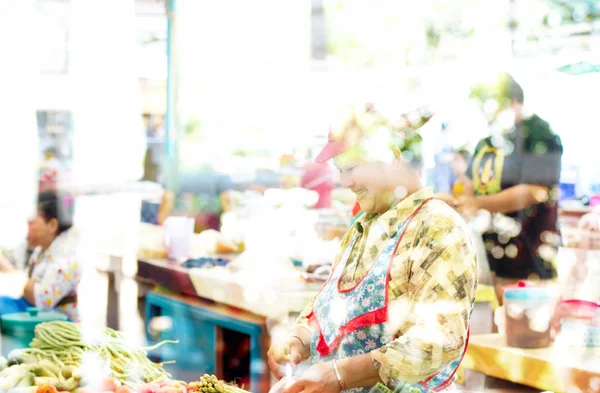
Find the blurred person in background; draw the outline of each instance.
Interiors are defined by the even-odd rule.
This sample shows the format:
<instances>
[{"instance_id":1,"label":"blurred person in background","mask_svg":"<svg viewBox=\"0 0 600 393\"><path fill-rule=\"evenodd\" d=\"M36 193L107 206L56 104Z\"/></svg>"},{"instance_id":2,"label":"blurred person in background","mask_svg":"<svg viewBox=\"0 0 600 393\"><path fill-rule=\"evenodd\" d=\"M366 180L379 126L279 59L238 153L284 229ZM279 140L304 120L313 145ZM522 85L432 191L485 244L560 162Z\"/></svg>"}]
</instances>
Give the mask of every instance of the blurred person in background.
<instances>
[{"instance_id":1,"label":"blurred person in background","mask_svg":"<svg viewBox=\"0 0 600 393\"><path fill-rule=\"evenodd\" d=\"M471 157L470 152L465 149L458 149L453 155L450 165L454 181L452 185L452 197L457 198L463 195L464 192L472 193L472 182L470 178L467 174Z\"/></svg>"},{"instance_id":2,"label":"blurred person in background","mask_svg":"<svg viewBox=\"0 0 600 393\"><path fill-rule=\"evenodd\" d=\"M164 143L164 121L157 124L148 125L146 132L146 139L147 147L144 159L144 173L141 180L155 182L160 182L161 172L161 167L164 160L163 153L165 148Z\"/></svg>"},{"instance_id":3,"label":"blurred person in background","mask_svg":"<svg viewBox=\"0 0 600 393\"><path fill-rule=\"evenodd\" d=\"M179 197L175 205L175 210L181 212L185 215L192 215L195 219L195 232L199 233L207 229L219 230L220 226L220 218L222 214L232 210L233 190L233 182L228 174L218 172L210 166L206 166L195 173L184 174L180 176L179 191Z\"/></svg>"},{"instance_id":4,"label":"blurred person in background","mask_svg":"<svg viewBox=\"0 0 600 393\"><path fill-rule=\"evenodd\" d=\"M330 208L332 203L332 191L334 188L333 174L328 164L324 163L309 162L304 165L304 172L301 179L301 187L310 190L317 192L319 196L319 198L315 206L315 208L321 209Z\"/></svg>"},{"instance_id":5,"label":"blurred person in background","mask_svg":"<svg viewBox=\"0 0 600 393\"><path fill-rule=\"evenodd\" d=\"M451 164L454 154L454 150L450 142L450 131L447 123L442 123L440 131L435 141L435 149L434 160L435 164L431 171L431 180L435 193L450 193L455 179L452 169Z\"/></svg>"},{"instance_id":6,"label":"blurred person in background","mask_svg":"<svg viewBox=\"0 0 600 393\"><path fill-rule=\"evenodd\" d=\"M454 201L456 209L468 218L474 217L477 212L481 210L491 213L489 224L483 235L497 295L501 303L503 287L525 279L537 281L541 284L551 284L557 275L555 263L560 239L557 223L558 215L557 190L561 169L561 158L563 150L560 138L551 129L548 123L535 114L527 114L524 108L524 91L511 75L502 74L494 85L477 85L472 88L471 96L489 108L489 101L495 101L492 124L492 136L485 138L478 143L466 174L472 182L472 191L465 192Z\"/></svg>"},{"instance_id":7,"label":"blurred person in background","mask_svg":"<svg viewBox=\"0 0 600 393\"><path fill-rule=\"evenodd\" d=\"M331 276L319 293L301 314L294 329L285 338L275 340L268 353L269 368L278 378L282 378L285 365L292 366L309 359L312 366L298 379L288 382L283 393L337 393L341 391L368 392L381 381L393 391L407 385L419 389L444 389L452 383L454 374L463 356L468 339L469 319L475 297L477 281L477 263L466 225L459 215L444 203L433 199L431 189L422 187L418 154L419 138L412 138L422 123L380 126L373 108L369 105L364 113L355 114L332 133L329 142L316 159L321 163L331 159L340 172L342 185L353 191L364 213L349 229L343 239ZM422 115L416 117L422 119L431 117Z\"/></svg>"},{"instance_id":8,"label":"blurred person in background","mask_svg":"<svg viewBox=\"0 0 600 393\"><path fill-rule=\"evenodd\" d=\"M39 194L37 214L29 220L27 240L29 246L34 249L29 261L28 273L19 285L22 290L22 297L14 298L4 296L0 297L0 315L25 311L30 307L36 307L42 309L55 309L66 314L71 321L78 321L77 294L77 287L81 278L81 267L77 257L77 238L68 209L63 206L63 201L53 192L46 191ZM3 259L2 266L4 271L1 275L10 275L4 278L12 279L19 277L11 266Z\"/></svg>"}]
</instances>

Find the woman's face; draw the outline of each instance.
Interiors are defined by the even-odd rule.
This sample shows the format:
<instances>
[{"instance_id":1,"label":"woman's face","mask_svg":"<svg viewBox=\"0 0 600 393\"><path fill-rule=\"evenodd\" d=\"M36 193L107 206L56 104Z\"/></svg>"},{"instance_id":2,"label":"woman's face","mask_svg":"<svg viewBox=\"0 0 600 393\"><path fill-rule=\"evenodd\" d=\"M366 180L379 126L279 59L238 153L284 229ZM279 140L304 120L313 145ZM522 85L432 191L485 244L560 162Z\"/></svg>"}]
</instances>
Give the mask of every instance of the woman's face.
<instances>
[{"instance_id":1,"label":"woman's face","mask_svg":"<svg viewBox=\"0 0 600 393\"><path fill-rule=\"evenodd\" d=\"M30 247L39 247L37 246L47 247L50 245L56 236L58 227L58 223L56 219L47 220L39 211L33 218L28 221L28 229L27 242Z\"/></svg>"},{"instance_id":2,"label":"woman's face","mask_svg":"<svg viewBox=\"0 0 600 393\"><path fill-rule=\"evenodd\" d=\"M363 158L342 153L333 160L340 173L342 186L349 189L354 192L362 210L367 213L382 213L389 209L393 200L395 199L394 188L390 186L389 177L392 173L391 169L392 163L370 162Z\"/></svg>"}]
</instances>

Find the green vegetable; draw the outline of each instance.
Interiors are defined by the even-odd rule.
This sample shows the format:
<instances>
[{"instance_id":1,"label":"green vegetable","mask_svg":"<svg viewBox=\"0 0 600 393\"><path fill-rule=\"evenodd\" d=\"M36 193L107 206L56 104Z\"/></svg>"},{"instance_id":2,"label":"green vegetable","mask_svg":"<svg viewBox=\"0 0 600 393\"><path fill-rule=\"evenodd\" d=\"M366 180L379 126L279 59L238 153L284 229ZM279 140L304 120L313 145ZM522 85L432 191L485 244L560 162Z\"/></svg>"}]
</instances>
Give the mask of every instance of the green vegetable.
<instances>
[{"instance_id":1,"label":"green vegetable","mask_svg":"<svg viewBox=\"0 0 600 393\"><path fill-rule=\"evenodd\" d=\"M38 386L43 385L48 385L55 386L58 382L59 384L59 379L56 377L36 377L34 381L34 384Z\"/></svg>"},{"instance_id":2,"label":"green vegetable","mask_svg":"<svg viewBox=\"0 0 600 393\"><path fill-rule=\"evenodd\" d=\"M79 324L61 321L54 321L38 324L35 329L35 337L30 344L30 348L14 351L8 358L21 363L27 360L35 359L36 366L44 367L45 371L37 369L36 376L62 376L63 380L67 381L72 378L78 380L82 377L81 372L77 370L85 353L94 352L98 354L107 361L110 367L112 377L127 385L132 386L137 383L159 382L171 376L164 369L162 365L168 363L157 364L150 361L147 356L147 352L168 343L176 343L176 341L163 341L152 347L133 349L129 348L121 333L109 328L105 328L103 337L95 342L89 342L82 339ZM141 380L135 380L139 376Z\"/></svg>"},{"instance_id":3,"label":"green vegetable","mask_svg":"<svg viewBox=\"0 0 600 393\"><path fill-rule=\"evenodd\" d=\"M38 364L45 369L45 371L49 372L53 375L48 375L51 376L58 376L61 371L53 362L46 359L42 359Z\"/></svg>"},{"instance_id":4,"label":"green vegetable","mask_svg":"<svg viewBox=\"0 0 600 393\"><path fill-rule=\"evenodd\" d=\"M20 365L13 365L9 367L8 367L1 372L0 373L0 377L4 378L8 377L13 374L17 372L18 370L22 369L22 366Z\"/></svg>"},{"instance_id":5,"label":"green vegetable","mask_svg":"<svg viewBox=\"0 0 600 393\"><path fill-rule=\"evenodd\" d=\"M392 391L382 384L380 383L379 383L369 391L371 392L369 393L392 393Z\"/></svg>"},{"instance_id":6,"label":"green vegetable","mask_svg":"<svg viewBox=\"0 0 600 393\"><path fill-rule=\"evenodd\" d=\"M53 373L50 369L39 364L33 364L31 365L27 365L23 366L32 373L33 373L35 377L57 377L57 374Z\"/></svg>"},{"instance_id":7,"label":"green vegetable","mask_svg":"<svg viewBox=\"0 0 600 393\"><path fill-rule=\"evenodd\" d=\"M33 373L29 372L22 378L20 382L15 385L15 387L20 388L26 387L30 387L35 385L35 376Z\"/></svg>"},{"instance_id":8,"label":"green vegetable","mask_svg":"<svg viewBox=\"0 0 600 393\"><path fill-rule=\"evenodd\" d=\"M74 378L78 380L81 378L79 375L74 375L74 373L76 369L74 366L65 366L60 370L59 375L60 376L66 380L72 378Z\"/></svg>"},{"instance_id":9,"label":"green vegetable","mask_svg":"<svg viewBox=\"0 0 600 393\"><path fill-rule=\"evenodd\" d=\"M409 385L401 381L400 381L396 387L393 393L420 393L423 391L415 385ZM380 383L379 382L376 386L371 389L370 393L392 393L392 391L387 387ZM428 393L435 393L431 390L427 390Z\"/></svg>"},{"instance_id":10,"label":"green vegetable","mask_svg":"<svg viewBox=\"0 0 600 393\"><path fill-rule=\"evenodd\" d=\"M14 368L12 367L6 370L12 370L6 377L3 377L0 381L0 390L7 390L12 388L16 386L28 373L28 371L22 367L18 367L20 366Z\"/></svg>"},{"instance_id":11,"label":"green vegetable","mask_svg":"<svg viewBox=\"0 0 600 393\"><path fill-rule=\"evenodd\" d=\"M25 361L26 356L27 352L23 349L16 349L12 351L9 354L7 359L9 363L17 364L24 363Z\"/></svg>"},{"instance_id":12,"label":"green vegetable","mask_svg":"<svg viewBox=\"0 0 600 393\"><path fill-rule=\"evenodd\" d=\"M217 376L205 374L204 376L200 377L199 383L197 382L193 382L188 385L191 388L198 391L208 393L249 393L232 385L226 384L218 380Z\"/></svg>"},{"instance_id":13,"label":"green vegetable","mask_svg":"<svg viewBox=\"0 0 600 393\"><path fill-rule=\"evenodd\" d=\"M67 380L59 380L59 382L58 383L54 385L58 391L71 391L75 390L78 386L78 380L72 377Z\"/></svg>"}]
</instances>

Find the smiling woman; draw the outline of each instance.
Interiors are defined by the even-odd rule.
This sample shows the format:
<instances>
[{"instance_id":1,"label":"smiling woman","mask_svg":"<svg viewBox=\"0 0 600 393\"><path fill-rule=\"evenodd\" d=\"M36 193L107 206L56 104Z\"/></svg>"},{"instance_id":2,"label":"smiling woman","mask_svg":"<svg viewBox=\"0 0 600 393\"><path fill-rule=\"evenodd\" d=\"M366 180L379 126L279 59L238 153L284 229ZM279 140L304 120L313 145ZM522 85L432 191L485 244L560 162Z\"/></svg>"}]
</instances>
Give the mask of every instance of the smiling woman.
<instances>
[{"instance_id":1,"label":"smiling woman","mask_svg":"<svg viewBox=\"0 0 600 393\"><path fill-rule=\"evenodd\" d=\"M422 187L419 176L414 169L402 161L402 154L398 148L393 151L394 161L388 163L380 162L374 162L367 160L362 147L358 146L342 153L334 159L335 165L340 170L342 186L352 190L355 194L362 211L369 213L382 213L388 209L398 197L397 189L401 187L405 189L404 196L408 193L413 193ZM401 185L397 184L399 179L403 180Z\"/></svg>"},{"instance_id":2,"label":"smiling woman","mask_svg":"<svg viewBox=\"0 0 600 393\"><path fill-rule=\"evenodd\" d=\"M476 257L465 222L445 203L432 199L432 191L422 187L415 167L419 165L411 148L417 138L416 130L431 117L428 111L419 110L401 117L402 123L394 126L369 105L366 110L353 117L330 133L329 141L315 160L322 162L333 158L341 174L342 184L354 192L365 214L356 220L344 237L330 278L313 301L305 309L287 340L273 344L268 354L270 369L280 379L287 364L296 364L308 358L313 365L303 376L285 387L284 393L367 392L380 381L392 390L406 386L423 392L444 390L452 383L454 374L465 352L469 329L469 317L475 295L477 276Z\"/></svg>"},{"instance_id":3,"label":"smiling woman","mask_svg":"<svg viewBox=\"0 0 600 393\"><path fill-rule=\"evenodd\" d=\"M422 187L417 171L421 164L421 136L415 131L432 118L428 108L422 107L402 116L399 124L394 124L375 111L372 105L368 105L363 112L355 113L341 125L340 130L331 133L328 144L316 160L324 161L333 156L335 165L340 172L342 185L354 192L363 212L380 213L388 209L394 201L416 191ZM400 178L403 184L397 184Z\"/></svg>"}]
</instances>

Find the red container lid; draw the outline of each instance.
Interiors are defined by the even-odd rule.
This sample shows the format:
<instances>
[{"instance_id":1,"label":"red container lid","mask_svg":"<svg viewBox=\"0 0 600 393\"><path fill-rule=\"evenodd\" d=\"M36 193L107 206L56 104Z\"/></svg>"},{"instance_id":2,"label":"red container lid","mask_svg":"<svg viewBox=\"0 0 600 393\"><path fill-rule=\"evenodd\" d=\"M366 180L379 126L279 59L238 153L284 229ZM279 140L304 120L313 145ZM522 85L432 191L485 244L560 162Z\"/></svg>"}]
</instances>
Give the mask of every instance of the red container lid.
<instances>
[{"instance_id":1,"label":"red container lid","mask_svg":"<svg viewBox=\"0 0 600 393\"><path fill-rule=\"evenodd\" d=\"M526 280L521 280L515 284L511 284L509 285L503 286L503 294L506 289L532 288L539 288L540 286L535 284L534 282Z\"/></svg>"}]
</instances>

